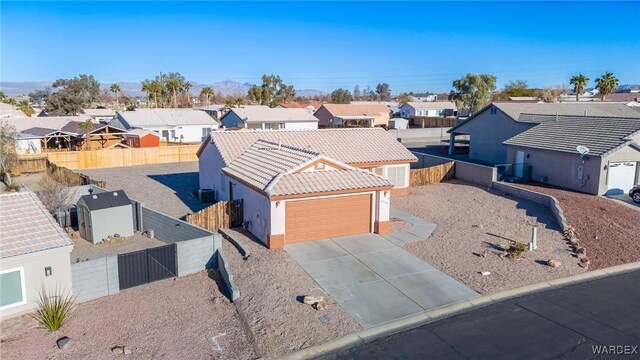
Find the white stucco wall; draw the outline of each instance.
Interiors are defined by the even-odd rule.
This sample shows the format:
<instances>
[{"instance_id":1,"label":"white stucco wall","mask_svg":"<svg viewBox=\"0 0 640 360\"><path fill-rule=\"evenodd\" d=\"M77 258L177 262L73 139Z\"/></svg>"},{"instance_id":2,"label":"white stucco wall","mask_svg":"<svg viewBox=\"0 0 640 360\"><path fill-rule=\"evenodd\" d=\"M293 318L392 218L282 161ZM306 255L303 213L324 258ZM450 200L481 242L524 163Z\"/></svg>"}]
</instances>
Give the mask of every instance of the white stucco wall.
<instances>
[{"instance_id":1,"label":"white stucco wall","mask_svg":"<svg viewBox=\"0 0 640 360\"><path fill-rule=\"evenodd\" d=\"M318 122L316 121L313 121L309 122L285 122L285 129L290 130L301 130L318 129Z\"/></svg>"},{"instance_id":2,"label":"white stucco wall","mask_svg":"<svg viewBox=\"0 0 640 360\"><path fill-rule=\"evenodd\" d=\"M172 126L144 127L145 130L153 131L159 134L161 141L173 141L178 142L182 139L182 142L200 142L203 140L202 131L203 128L208 128L214 130L218 128L217 124L205 124L201 125L189 125L170 127ZM164 130L169 131L169 138L167 139L163 138L162 131ZM171 138L171 130L175 130L175 138ZM181 135L183 138L181 139Z\"/></svg>"},{"instance_id":3,"label":"white stucco wall","mask_svg":"<svg viewBox=\"0 0 640 360\"><path fill-rule=\"evenodd\" d=\"M225 166L221 156L216 147L211 144L208 144L199 157L199 187L202 189L214 189L216 192L216 201L224 200L228 200L228 192L226 188L228 187L228 181L222 172L222 168ZM224 186L220 178L224 178Z\"/></svg>"},{"instance_id":4,"label":"white stucco wall","mask_svg":"<svg viewBox=\"0 0 640 360\"><path fill-rule=\"evenodd\" d=\"M6 308L0 310L0 317L5 318L25 312L34 309L36 306L35 302L38 297L43 285L48 290L54 291L58 289L68 292L72 291L72 282L70 254L74 246L67 246L3 259L0 262L0 271L22 268L23 270L24 290L23 297L26 301L26 304ZM51 276L45 276L45 267L51 267Z\"/></svg>"},{"instance_id":5,"label":"white stucco wall","mask_svg":"<svg viewBox=\"0 0 640 360\"><path fill-rule=\"evenodd\" d=\"M20 139L16 141L16 150L17 154L41 153L41 139Z\"/></svg>"}]
</instances>

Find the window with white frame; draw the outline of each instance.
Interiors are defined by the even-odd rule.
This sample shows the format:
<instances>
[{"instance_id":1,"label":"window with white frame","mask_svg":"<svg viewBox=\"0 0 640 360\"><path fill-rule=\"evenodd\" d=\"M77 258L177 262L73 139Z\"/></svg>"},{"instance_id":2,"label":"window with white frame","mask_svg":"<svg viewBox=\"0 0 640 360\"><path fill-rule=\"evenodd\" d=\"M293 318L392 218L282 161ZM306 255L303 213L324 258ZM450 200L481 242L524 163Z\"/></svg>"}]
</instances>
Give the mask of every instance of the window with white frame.
<instances>
[{"instance_id":1,"label":"window with white frame","mask_svg":"<svg viewBox=\"0 0 640 360\"><path fill-rule=\"evenodd\" d=\"M391 184L397 187L406 187L406 167L402 166L392 166L387 168L387 178Z\"/></svg>"},{"instance_id":2,"label":"window with white frame","mask_svg":"<svg viewBox=\"0 0 640 360\"><path fill-rule=\"evenodd\" d=\"M26 300L24 276L24 269L22 268L16 268L0 271L0 310L2 310L25 304Z\"/></svg>"}]
</instances>

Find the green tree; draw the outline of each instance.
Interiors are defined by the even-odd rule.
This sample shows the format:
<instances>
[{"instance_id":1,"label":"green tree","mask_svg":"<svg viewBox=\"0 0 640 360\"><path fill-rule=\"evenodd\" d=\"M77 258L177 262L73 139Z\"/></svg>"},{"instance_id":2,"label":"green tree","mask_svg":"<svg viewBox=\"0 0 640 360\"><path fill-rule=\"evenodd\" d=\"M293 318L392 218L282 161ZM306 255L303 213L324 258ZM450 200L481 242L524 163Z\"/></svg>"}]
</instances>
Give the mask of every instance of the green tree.
<instances>
[{"instance_id":1,"label":"green tree","mask_svg":"<svg viewBox=\"0 0 640 360\"><path fill-rule=\"evenodd\" d=\"M90 150L91 149L90 132L93 130L94 124L91 119L88 119L83 122L79 124L78 125L78 129L79 129L84 131L85 139L85 146L86 150Z\"/></svg>"},{"instance_id":2,"label":"green tree","mask_svg":"<svg viewBox=\"0 0 640 360\"><path fill-rule=\"evenodd\" d=\"M76 115L83 112L83 108L91 107L93 102L97 100L100 94L100 83L91 75L86 75L82 74L72 79L60 79L55 81L51 86L58 90L48 97L45 106L45 110L51 115Z\"/></svg>"},{"instance_id":3,"label":"green tree","mask_svg":"<svg viewBox=\"0 0 640 360\"><path fill-rule=\"evenodd\" d=\"M11 171L17 158L15 146L16 145L15 136L15 128L11 125L4 121L0 121L0 176L7 185L11 185L12 183Z\"/></svg>"},{"instance_id":4,"label":"green tree","mask_svg":"<svg viewBox=\"0 0 640 360\"><path fill-rule=\"evenodd\" d=\"M618 85L618 80L611 72L606 72L605 74L595 80L596 85L603 102L607 96L612 93L617 89Z\"/></svg>"},{"instance_id":5,"label":"green tree","mask_svg":"<svg viewBox=\"0 0 640 360\"><path fill-rule=\"evenodd\" d=\"M584 91L590 79L581 73L580 74L576 76L572 76L570 79L570 85L574 85L574 91L573 89L576 99L576 101L579 101L579 97Z\"/></svg>"},{"instance_id":6,"label":"green tree","mask_svg":"<svg viewBox=\"0 0 640 360\"><path fill-rule=\"evenodd\" d=\"M116 105L117 106L119 102L118 101L118 93L122 92L121 91L121 89L119 85L117 84L112 84L110 87L110 91L114 93Z\"/></svg>"},{"instance_id":7,"label":"green tree","mask_svg":"<svg viewBox=\"0 0 640 360\"><path fill-rule=\"evenodd\" d=\"M405 92L398 96L398 103L400 106L410 102L411 98L410 94L409 94Z\"/></svg>"},{"instance_id":8,"label":"green tree","mask_svg":"<svg viewBox=\"0 0 640 360\"><path fill-rule=\"evenodd\" d=\"M296 95L293 85L286 85L279 76L271 74L273 75L262 75L262 85L258 85L254 84L248 91L247 96L252 101L263 105L274 106L280 103L285 103L292 99L294 99Z\"/></svg>"},{"instance_id":9,"label":"green tree","mask_svg":"<svg viewBox=\"0 0 640 360\"><path fill-rule=\"evenodd\" d=\"M35 110L31 107L28 100L21 100L17 105L17 109L23 112L26 116L31 117L34 113L35 115Z\"/></svg>"},{"instance_id":10,"label":"green tree","mask_svg":"<svg viewBox=\"0 0 640 360\"><path fill-rule=\"evenodd\" d=\"M171 93L172 99L172 107L177 107L177 94L182 88L184 81L184 77L178 73L169 73L167 78L166 85L166 89Z\"/></svg>"},{"instance_id":11,"label":"green tree","mask_svg":"<svg viewBox=\"0 0 640 360\"><path fill-rule=\"evenodd\" d=\"M494 99L501 100L508 100L512 97L531 97L536 95L536 89L529 88L527 81L523 80L514 80L507 83L502 90L494 95Z\"/></svg>"},{"instance_id":12,"label":"green tree","mask_svg":"<svg viewBox=\"0 0 640 360\"><path fill-rule=\"evenodd\" d=\"M190 107L191 105L191 95L192 97L191 90L192 84L189 82L187 81L183 82L183 83L181 88L183 96L186 98L186 107Z\"/></svg>"},{"instance_id":13,"label":"green tree","mask_svg":"<svg viewBox=\"0 0 640 360\"><path fill-rule=\"evenodd\" d=\"M210 105L210 98L213 94L213 90L211 87L207 86L208 87L203 87L200 92L200 98L205 103L205 107L206 106Z\"/></svg>"},{"instance_id":14,"label":"green tree","mask_svg":"<svg viewBox=\"0 0 640 360\"><path fill-rule=\"evenodd\" d=\"M4 101L6 98L6 96L3 91L0 91L0 101L3 102L4 102Z\"/></svg>"},{"instance_id":15,"label":"green tree","mask_svg":"<svg viewBox=\"0 0 640 360\"><path fill-rule=\"evenodd\" d=\"M29 101L34 104L37 104L38 107L43 107L51 93L51 87L47 87L43 90L36 90L33 92L29 93Z\"/></svg>"},{"instance_id":16,"label":"green tree","mask_svg":"<svg viewBox=\"0 0 640 360\"><path fill-rule=\"evenodd\" d=\"M356 84L353 93L353 99L357 101L361 99L362 95L362 90L361 92L359 84Z\"/></svg>"},{"instance_id":17,"label":"green tree","mask_svg":"<svg viewBox=\"0 0 640 360\"><path fill-rule=\"evenodd\" d=\"M377 95L378 100L383 101L389 101L391 97L391 92L389 86L389 84L385 83L379 83L376 87L375 91Z\"/></svg>"},{"instance_id":18,"label":"green tree","mask_svg":"<svg viewBox=\"0 0 640 360\"><path fill-rule=\"evenodd\" d=\"M468 73L467 75L457 80L453 81L453 88L456 90L451 90L449 99L455 101L457 108L469 108L471 113L474 113L487 104L490 98L492 93L495 89L496 77L488 74L474 74Z\"/></svg>"},{"instance_id":19,"label":"green tree","mask_svg":"<svg viewBox=\"0 0 640 360\"><path fill-rule=\"evenodd\" d=\"M348 104L352 101L352 97L351 93L347 90L340 88L335 90L331 93L331 102L335 104Z\"/></svg>"}]
</instances>

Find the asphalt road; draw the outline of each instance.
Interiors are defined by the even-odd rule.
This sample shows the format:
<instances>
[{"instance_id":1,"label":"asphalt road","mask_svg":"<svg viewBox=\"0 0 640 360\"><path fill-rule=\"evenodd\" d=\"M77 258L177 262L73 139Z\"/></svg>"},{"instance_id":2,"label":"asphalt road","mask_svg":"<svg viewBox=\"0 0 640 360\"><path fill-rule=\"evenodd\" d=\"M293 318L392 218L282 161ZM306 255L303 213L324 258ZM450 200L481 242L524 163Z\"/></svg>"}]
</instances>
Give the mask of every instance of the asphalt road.
<instances>
[{"instance_id":1,"label":"asphalt road","mask_svg":"<svg viewBox=\"0 0 640 360\"><path fill-rule=\"evenodd\" d=\"M640 359L640 270L594 281L586 282L521 297L481 308L378 340L361 346L322 357L324 359L551 359L597 359L610 357L617 359ZM594 354L594 347L607 346L608 355ZM623 353L618 356L610 356L614 353Z\"/></svg>"}]
</instances>

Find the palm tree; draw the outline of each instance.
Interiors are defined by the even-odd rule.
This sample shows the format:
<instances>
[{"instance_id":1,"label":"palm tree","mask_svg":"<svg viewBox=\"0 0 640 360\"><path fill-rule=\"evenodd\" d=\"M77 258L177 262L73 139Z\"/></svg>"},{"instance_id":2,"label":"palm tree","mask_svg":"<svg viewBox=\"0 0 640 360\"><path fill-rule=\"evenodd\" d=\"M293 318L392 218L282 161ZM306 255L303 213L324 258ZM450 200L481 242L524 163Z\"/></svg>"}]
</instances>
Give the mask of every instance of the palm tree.
<instances>
[{"instance_id":1,"label":"palm tree","mask_svg":"<svg viewBox=\"0 0 640 360\"><path fill-rule=\"evenodd\" d=\"M597 89L602 97L602 101L604 101L606 96L612 93L618 86L618 80L611 72L606 72L605 74L595 80Z\"/></svg>"},{"instance_id":2,"label":"palm tree","mask_svg":"<svg viewBox=\"0 0 640 360\"><path fill-rule=\"evenodd\" d=\"M212 94L213 94L213 90L212 88L207 86L207 87L202 88L201 92L200 93L200 98L204 98L205 100L205 106L211 105L210 104L209 99Z\"/></svg>"},{"instance_id":3,"label":"palm tree","mask_svg":"<svg viewBox=\"0 0 640 360\"><path fill-rule=\"evenodd\" d=\"M190 107L191 105L191 92L190 92L192 85L190 82L184 82L182 86L182 90L185 95L186 95L187 101L187 107Z\"/></svg>"},{"instance_id":4,"label":"palm tree","mask_svg":"<svg viewBox=\"0 0 640 360\"><path fill-rule=\"evenodd\" d=\"M177 93L180 89L182 84L180 82L176 77L170 77L167 81L166 86L167 84L167 89L171 92L172 96L172 107L177 107Z\"/></svg>"},{"instance_id":5,"label":"palm tree","mask_svg":"<svg viewBox=\"0 0 640 360\"><path fill-rule=\"evenodd\" d=\"M574 92L576 97L576 101L579 101L579 97L582 93L584 90L590 79L581 73L579 75L571 77L570 80L570 84L575 86L574 87Z\"/></svg>"},{"instance_id":6,"label":"palm tree","mask_svg":"<svg viewBox=\"0 0 640 360\"><path fill-rule=\"evenodd\" d=\"M117 84L112 84L110 87L110 91L114 93L115 94L115 98L116 106L118 106L118 93L121 92L121 89L119 85ZM143 90L144 92L144 87Z\"/></svg>"},{"instance_id":7,"label":"palm tree","mask_svg":"<svg viewBox=\"0 0 640 360\"><path fill-rule=\"evenodd\" d=\"M85 135L85 144L86 150L90 150L91 149L90 142L90 132L93 130L94 124L91 119L87 119L87 120L83 122L78 124L78 129L83 130Z\"/></svg>"},{"instance_id":8,"label":"palm tree","mask_svg":"<svg viewBox=\"0 0 640 360\"><path fill-rule=\"evenodd\" d=\"M23 112L26 116L31 117L35 112L35 111L30 105L28 100L21 100L17 105L17 109Z\"/></svg>"},{"instance_id":9,"label":"palm tree","mask_svg":"<svg viewBox=\"0 0 640 360\"><path fill-rule=\"evenodd\" d=\"M0 91L0 101L4 102L4 101L6 98L6 96L3 91Z\"/></svg>"}]
</instances>

